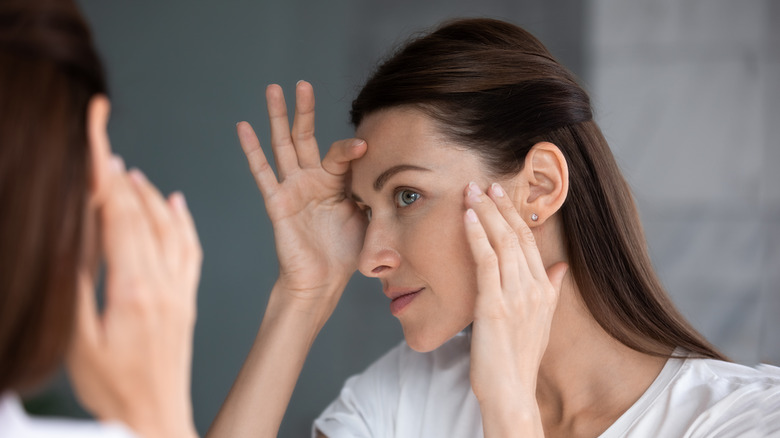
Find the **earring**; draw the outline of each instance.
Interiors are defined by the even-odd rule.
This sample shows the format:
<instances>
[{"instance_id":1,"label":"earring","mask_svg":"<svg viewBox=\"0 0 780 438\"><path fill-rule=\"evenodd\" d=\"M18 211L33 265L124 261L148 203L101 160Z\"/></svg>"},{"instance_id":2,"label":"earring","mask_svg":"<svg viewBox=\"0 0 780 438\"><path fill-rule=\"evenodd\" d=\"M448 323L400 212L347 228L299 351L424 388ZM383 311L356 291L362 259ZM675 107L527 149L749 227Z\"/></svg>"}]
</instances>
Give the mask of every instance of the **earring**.
<instances>
[{"instance_id":1,"label":"earring","mask_svg":"<svg viewBox=\"0 0 780 438\"><path fill-rule=\"evenodd\" d=\"M532 221L538 221L539 217L536 213L532 213L531 218Z\"/></svg>"}]
</instances>

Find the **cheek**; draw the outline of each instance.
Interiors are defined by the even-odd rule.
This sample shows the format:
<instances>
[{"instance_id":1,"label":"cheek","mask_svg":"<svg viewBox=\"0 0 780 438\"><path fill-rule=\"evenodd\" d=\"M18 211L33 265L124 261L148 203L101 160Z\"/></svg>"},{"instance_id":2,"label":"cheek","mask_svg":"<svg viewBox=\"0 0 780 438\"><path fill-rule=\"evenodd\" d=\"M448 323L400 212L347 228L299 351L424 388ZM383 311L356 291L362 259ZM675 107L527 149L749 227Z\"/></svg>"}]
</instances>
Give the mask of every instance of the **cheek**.
<instances>
[{"instance_id":1,"label":"cheek","mask_svg":"<svg viewBox=\"0 0 780 438\"><path fill-rule=\"evenodd\" d=\"M414 254L414 268L435 290L437 297L445 299L452 304L457 304L460 313L473 313L473 307L476 296L476 269L466 236L462 217L465 211L465 206L453 201L436 206L435 211L426 212L425 219L418 222L412 232L415 237L403 241L414 243L405 249L407 254Z\"/></svg>"}]
</instances>

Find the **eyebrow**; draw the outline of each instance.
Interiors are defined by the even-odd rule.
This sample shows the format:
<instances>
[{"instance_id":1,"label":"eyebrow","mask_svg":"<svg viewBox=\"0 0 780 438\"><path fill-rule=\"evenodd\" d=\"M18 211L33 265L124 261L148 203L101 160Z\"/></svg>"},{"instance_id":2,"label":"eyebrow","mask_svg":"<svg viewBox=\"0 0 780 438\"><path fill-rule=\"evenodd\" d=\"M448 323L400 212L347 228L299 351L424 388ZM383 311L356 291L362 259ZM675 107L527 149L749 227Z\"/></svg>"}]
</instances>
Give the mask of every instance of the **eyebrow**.
<instances>
[{"instance_id":1,"label":"eyebrow","mask_svg":"<svg viewBox=\"0 0 780 438\"><path fill-rule=\"evenodd\" d=\"M426 168L407 164L400 164L402 165L397 165L390 168L381 173L376 179L373 185L375 191L380 191L389 179L393 176L401 172L412 170L421 171L425 171L427 172L431 170ZM353 199L359 202L363 202L361 198L353 193L351 195Z\"/></svg>"},{"instance_id":2,"label":"eyebrow","mask_svg":"<svg viewBox=\"0 0 780 438\"><path fill-rule=\"evenodd\" d=\"M375 191L380 191L385 184L390 178L396 174L401 172L410 170L425 171L430 171L429 169L412 165L402 164L391 167L378 176L373 185Z\"/></svg>"}]
</instances>

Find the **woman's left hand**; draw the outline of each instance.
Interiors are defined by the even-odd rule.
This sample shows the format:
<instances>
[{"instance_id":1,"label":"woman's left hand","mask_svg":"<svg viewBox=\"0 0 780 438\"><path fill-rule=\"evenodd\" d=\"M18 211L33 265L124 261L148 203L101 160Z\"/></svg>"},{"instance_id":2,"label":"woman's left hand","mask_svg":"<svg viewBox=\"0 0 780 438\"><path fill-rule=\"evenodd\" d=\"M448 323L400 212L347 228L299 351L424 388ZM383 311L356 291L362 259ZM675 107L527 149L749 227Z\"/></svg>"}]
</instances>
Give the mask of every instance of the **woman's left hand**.
<instances>
[{"instance_id":1,"label":"woman's left hand","mask_svg":"<svg viewBox=\"0 0 780 438\"><path fill-rule=\"evenodd\" d=\"M485 436L517 436L519 426L527 433L523 436L544 436L536 398L536 382L541 360L547 347L553 315L555 311L564 276L569 266L560 261L546 270L535 242L534 235L500 185L493 184L485 195L474 182L466 188L466 205L468 209L464 217L466 233L477 267L478 294L476 300L472 337L470 377L473 391L479 401L483 417Z\"/></svg>"},{"instance_id":2,"label":"woman's left hand","mask_svg":"<svg viewBox=\"0 0 780 438\"><path fill-rule=\"evenodd\" d=\"M99 218L100 257L105 264L105 305L101 313L96 302L93 266L84 263L79 274L78 298L74 335L67 359L70 379L83 406L100 420L120 421L145 438L196 436L190 398L192 341L196 315L196 294L199 281L202 253L194 222L181 194L173 194L166 201L154 185L138 171L125 172L121 159L113 158L105 196L94 205Z\"/></svg>"}]
</instances>

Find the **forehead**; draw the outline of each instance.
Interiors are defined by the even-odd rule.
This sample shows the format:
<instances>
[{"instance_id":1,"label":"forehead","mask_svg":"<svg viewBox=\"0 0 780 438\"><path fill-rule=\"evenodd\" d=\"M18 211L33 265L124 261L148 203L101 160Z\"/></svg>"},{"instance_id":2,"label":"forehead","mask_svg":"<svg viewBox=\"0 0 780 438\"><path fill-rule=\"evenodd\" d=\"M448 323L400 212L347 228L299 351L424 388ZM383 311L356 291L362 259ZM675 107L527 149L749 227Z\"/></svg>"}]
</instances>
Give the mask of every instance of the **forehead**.
<instances>
[{"instance_id":1,"label":"forehead","mask_svg":"<svg viewBox=\"0 0 780 438\"><path fill-rule=\"evenodd\" d=\"M418 109L402 107L383 110L370 114L364 118L356 132L356 137L363 139L367 142L368 147L365 155L352 163L352 188L359 190L369 186L380 173L391 167L404 164L424 167L435 172L449 172L464 171L479 165L476 154L446 138L437 127L434 120Z\"/></svg>"}]
</instances>

